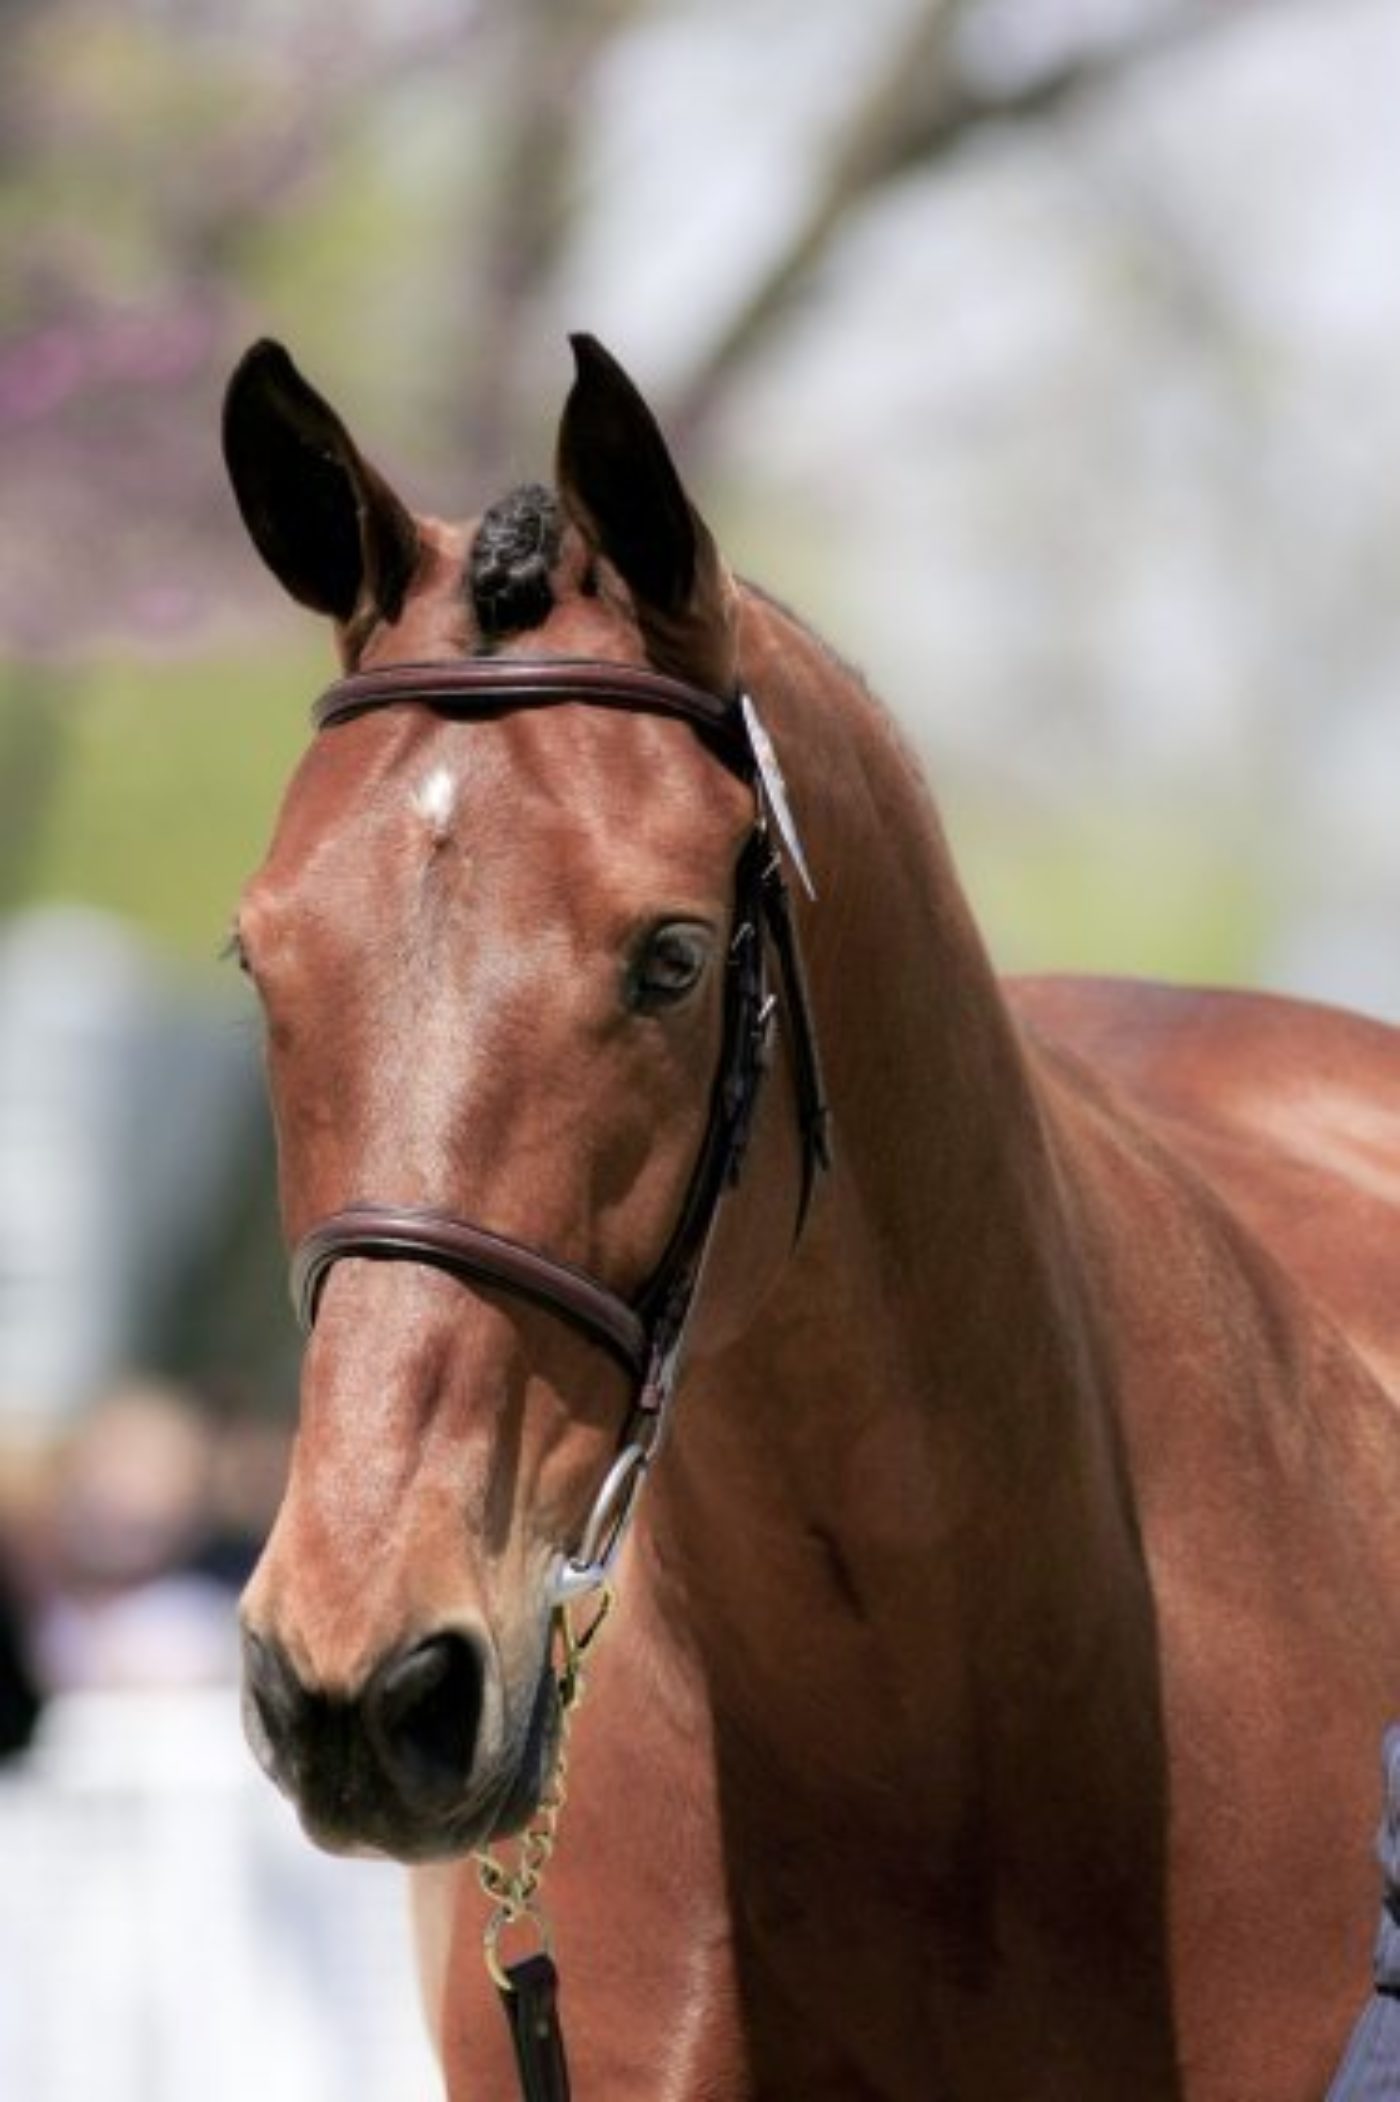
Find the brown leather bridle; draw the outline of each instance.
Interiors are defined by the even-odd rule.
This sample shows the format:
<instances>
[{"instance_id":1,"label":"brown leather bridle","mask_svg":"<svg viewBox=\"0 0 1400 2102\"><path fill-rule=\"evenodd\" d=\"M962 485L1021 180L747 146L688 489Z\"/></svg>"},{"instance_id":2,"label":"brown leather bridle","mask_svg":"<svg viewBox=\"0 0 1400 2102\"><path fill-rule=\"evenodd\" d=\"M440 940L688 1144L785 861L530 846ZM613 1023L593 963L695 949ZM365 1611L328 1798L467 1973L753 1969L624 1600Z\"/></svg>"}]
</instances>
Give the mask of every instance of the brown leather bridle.
<instances>
[{"instance_id":1,"label":"brown leather bridle","mask_svg":"<svg viewBox=\"0 0 1400 2102\"><path fill-rule=\"evenodd\" d=\"M797 1233L802 1232L818 1171L830 1165L829 1118L810 1004L776 832L805 874L772 751L746 696L726 699L649 669L591 660L476 658L356 673L335 683L315 703L312 723L321 732L381 707L419 705L454 718L475 719L524 708L580 703L673 716L690 722L717 759L754 789L755 821L737 862L732 930L727 959L722 1045L706 1128L675 1227L651 1278L632 1302L560 1258L438 1208L357 1201L313 1226L292 1252L291 1289L300 1321L309 1332L327 1273L342 1257L413 1261L531 1300L577 1328L624 1364L633 1394L618 1450L574 1553L560 1558L553 1593L561 1603L608 1580L639 1490L664 1434L692 1310L724 1194L739 1178L779 1002L769 986L769 951L778 961L801 1140Z\"/></svg>"}]
</instances>

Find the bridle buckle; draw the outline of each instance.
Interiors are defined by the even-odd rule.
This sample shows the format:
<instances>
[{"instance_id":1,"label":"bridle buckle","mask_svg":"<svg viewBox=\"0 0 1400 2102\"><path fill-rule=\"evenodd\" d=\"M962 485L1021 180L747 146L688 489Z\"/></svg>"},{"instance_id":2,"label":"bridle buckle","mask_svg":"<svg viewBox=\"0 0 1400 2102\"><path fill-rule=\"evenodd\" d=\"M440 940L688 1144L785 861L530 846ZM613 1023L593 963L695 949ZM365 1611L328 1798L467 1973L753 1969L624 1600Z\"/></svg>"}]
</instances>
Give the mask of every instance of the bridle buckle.
<instances>
[{"instance_id":1,"label":"bridle buckle","mask_svg":"<svg viewBox=\"0 0 1400 2102\"><path fill-rule=\"evenodd\" d=\"M576 1550L557 1559L550 1583L550 1606L563 1607L594 1590L607 1585L630 1526L641 1489L658 1441L655 1434L648 1440L633 1440L617 1455L598 1493ZM645 1419L659 1424L659 1418Z\"/></svg>"}]
</instances>

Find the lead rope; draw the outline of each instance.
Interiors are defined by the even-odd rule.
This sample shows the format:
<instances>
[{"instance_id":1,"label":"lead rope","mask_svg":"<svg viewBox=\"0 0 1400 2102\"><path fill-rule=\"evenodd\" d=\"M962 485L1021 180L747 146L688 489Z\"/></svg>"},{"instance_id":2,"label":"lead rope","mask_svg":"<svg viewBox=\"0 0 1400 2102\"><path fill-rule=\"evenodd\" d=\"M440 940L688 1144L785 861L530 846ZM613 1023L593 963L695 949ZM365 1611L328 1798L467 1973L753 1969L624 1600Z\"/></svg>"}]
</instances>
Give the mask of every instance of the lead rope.
<instances>
[{"instance_id":1,"label":"lead rope","mask_svg":"<svg viewBox=\"0 0 1400 2102\"><path fill-rule=\"evenodd\" d=\"M514 2046L524 2102L569 2102L570 2088L557 2007L557 1974L553 1960L553 1936L541 1902L542 1883L557 1844L558 1829L567 1797L568 1753L572 1721L587 1688L587 1662L612 1608L614 1594L605 1586L596 1596L592 1618L581 1630L567 1601L556 1608L551 1638L560 1653L555 1677L561 1724L551 1780L532 1820L517 1842L513 1866L487 1847L474 1854L479 1883L493 1907L482 1933L485 1967L503 2002ZM535 1933L537 1946L533 1953L506 1964L501 1947L503 1936L522 1923Z\"/></svg>"}]
</instances>

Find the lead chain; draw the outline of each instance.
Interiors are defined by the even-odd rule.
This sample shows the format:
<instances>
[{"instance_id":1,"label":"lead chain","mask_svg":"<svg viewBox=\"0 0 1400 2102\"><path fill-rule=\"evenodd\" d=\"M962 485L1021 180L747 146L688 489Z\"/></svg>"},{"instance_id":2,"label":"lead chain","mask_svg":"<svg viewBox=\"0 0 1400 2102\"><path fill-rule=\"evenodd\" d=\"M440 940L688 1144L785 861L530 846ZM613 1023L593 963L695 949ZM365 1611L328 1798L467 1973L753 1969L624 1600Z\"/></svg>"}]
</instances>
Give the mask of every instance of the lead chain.
<instances>
[{"instance_id":1,"label":"lead chain","mask_svg":"<svg viewBox=\"0 0 1400 2102\"><path fill-rule=\"evenodd\" d=\"M612 1607L612 1592L606 1586L598 1593L592 1618L581 1631L576 1627L570 1607L564 1603L556 1611L553 1631L561 1654L556 1681L560 1712L560 1732L551 1781L528 1828L519 1836L513 1866L485 1847L474 1854L480 1887L494 1906L483 1933L484 1961L493 1982L503 1991L513 1990L509 1971L502 1958L500 1943L505 1932L523 1922L533 1929L546 1955L552 1953L552 1933L539 1901L542 1883L557 1842L558 1828L567 1796L568 1751L572 1719L586 1688L585 1664Z\"/></svg>"}]
</instances>

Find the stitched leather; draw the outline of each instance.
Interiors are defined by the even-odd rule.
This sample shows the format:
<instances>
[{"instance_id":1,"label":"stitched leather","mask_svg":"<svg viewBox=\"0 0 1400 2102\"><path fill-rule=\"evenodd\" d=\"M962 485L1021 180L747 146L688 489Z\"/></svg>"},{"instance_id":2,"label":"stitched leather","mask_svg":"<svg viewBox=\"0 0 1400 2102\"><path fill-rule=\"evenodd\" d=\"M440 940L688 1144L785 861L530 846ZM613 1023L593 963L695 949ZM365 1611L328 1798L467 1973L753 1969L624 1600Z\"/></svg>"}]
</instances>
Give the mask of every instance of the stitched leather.
<instances>
[{"instance_id":1,"label":"stitched leather","mask_svg":"<svg viewBox=\"0 0 1400 2102\"><path fill-rule=\"evenodd\" d=\"M570 2102L570 2085L557 2006L557 1975L554 1962L542 1953L509 1968L510 1986L501 1995L515 2049L523 2102Z\"/></svg>"},{"instance_id":2,"label":"stitched leather","mask_svg":"<svg viewBox=\"0 0 1400 2102\"><path fill-rule=\"evenodd\" d=\"M578 1326L618 1357L635 1378L640 1378L647 1360L647 1335L641 1319L622 1299L575 1267L510 1238L432 1208L365 1203L350 1206L320 1221L298 1245L291 1266L292 1295L300 1323L308 1332L314 1322L319 1291L329 1269L342 1257L420 1260L495 1285L546 1306Z\"/></svg>"},{"instance_id":3,"label":"stitched leather","mask_svg":"<svg viewBox=\"0 0 1400 2102\"><path fill-rule=\"evenodd\" d=\"M737 701L728 700L648 668L583 659L474 658L465 660L391 667L352 674L330 686L313 705L312 722L318 730L382 706L418 702L446 713L481 714L524 707L557 705L571 701L674 715L687 720L716 740L727 765L748 779L752 773L752 758Z\"/></svg>"}]
</instances>

